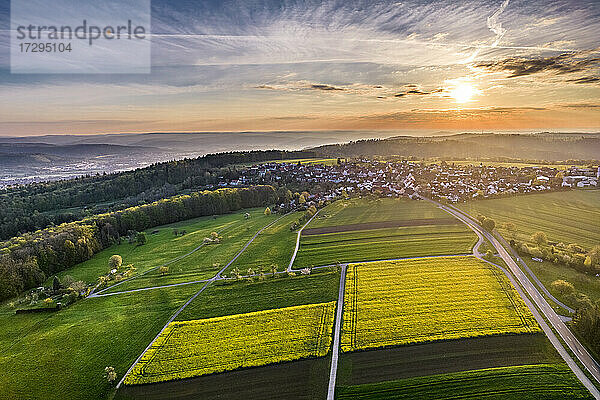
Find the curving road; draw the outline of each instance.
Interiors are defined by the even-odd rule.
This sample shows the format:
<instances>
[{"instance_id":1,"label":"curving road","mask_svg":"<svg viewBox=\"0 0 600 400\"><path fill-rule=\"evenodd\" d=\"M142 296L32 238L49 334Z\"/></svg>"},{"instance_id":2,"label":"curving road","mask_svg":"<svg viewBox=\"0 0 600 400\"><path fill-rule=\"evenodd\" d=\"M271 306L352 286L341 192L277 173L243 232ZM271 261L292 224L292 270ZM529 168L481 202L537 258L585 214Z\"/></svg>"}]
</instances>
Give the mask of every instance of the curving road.
<instances>
[{"instance_id":1,"label":"curving road","mask_svg":"<svg viewBox=\"0 0 600 400\"><path fill-rule=\"evenodd\" d=\"M553 331L542 317L536 305L580 362L594 378L598 382L600 382L600 367L587 350L577 339L527 276L519 267L508 252L496 237L484 229L472 218L467 214L453 207L446 206L421 196L422 199L433 203L443 210L451 214L466 224L480 237L487 239L497 251L521 286L517 285L513 277L509 276L515 287L533 314L542 329L558 352L581 382L596 399L600 400L600 391L581 369L565 349ZM535 306L520 288L522 287L534 302Z\"/></svg>"},{"instance_id":2,"label":"curving road","mask_svg":"<svg viewBox=\"0 0 600 400\"><path fill-rule=\"evenodd\" d=\"M300 241L302 232L312 221L319 213L321 210L320 208L298 231L297 235L296 244L293 254L286 272L298 272L301 270L293 270L293 265L300 247Z\"/></svg>"}]
</instances>

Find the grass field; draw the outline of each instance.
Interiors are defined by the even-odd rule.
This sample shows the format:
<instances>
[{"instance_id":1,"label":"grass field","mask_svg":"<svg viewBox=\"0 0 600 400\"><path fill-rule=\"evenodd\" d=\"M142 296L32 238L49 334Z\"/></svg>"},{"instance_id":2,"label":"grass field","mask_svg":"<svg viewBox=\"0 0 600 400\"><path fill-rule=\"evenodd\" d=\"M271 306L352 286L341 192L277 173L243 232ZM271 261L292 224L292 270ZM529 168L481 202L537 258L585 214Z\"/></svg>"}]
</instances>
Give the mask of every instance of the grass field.
<instances>
[{"instance_id":1,"label":"grass field","mask_svg":"<svg viewBox=\"0 0 600 400\"><path fill-rule=\"evenodd\" d=\"M127 385L157 382L187 378L220 372L326 355L330 348L335 306L335 302L299 306L199 320L172 322L144 355L125 380Z\"/></svg>"},{"instance_id":2,"label":"grass field","mask_svg":"<svg viewBox=\"0 0 600 400\"><path fill-rule=\"evenodd\" d=\"M357 199L338 201L328 206L310 223L302 237L301 244L294 267L299 268L314 265L327 265L339 262L354 262L434 255L469 254L477 238L470 229L430 203L403 199L384 198L386 199Z\"/></svg>"},{"instance_id":3,"label":"grass field","mask_svg":"<svg viewBox=\"0 0 600 400\"><path fill-rule=\"evenodd\" d=\"M360 199L342 200L335 202L323 209L307 228L315 228L362 223L380 222L389 221L402 221L416 219L448 218L448 214L426 202L409 200L400 198L394 198L372 199L364 198Z\"/></svg>"},{"instance_id":4,"label":"grass field","mask_svg":"<svg viewBox=\"0 0 600 400\"><path fill-rule=\"evenodd\" d=\"M84 399L101 399L107 397L111 387L103 376L105 366L114 366L119 379L160 330L174 311L199 289L200 285L191 285L180 288L156 290L110 297L86 299L56 313L15 315L14 310L4 306L0 307L0 369L11 372L0 375L0 398L15 399L75 400Z\"/></svg>"},{"instance_id":5,"label":"grass field","mask_svg":"<svg viewBox=\"0 0 600 400\"><path fill-rule=\"evenodd\" d=\"M464 254L471 253L472 248L476 241L476 237L470 229L464 225L436 225L432 226L419 226L384 229L366 230L338 233L304 236L301 240L301 245L294 265L295 269L313 265L329 265L338 262L354 262L437 255Z\"/></svg>"},{"instance_id":6,"label":"grass field","mask_svg":"<svg viewBox=\"0 0 600 400\"><path fill-rule=\"evenodd\" d=\"M131 245L125 240L119 245L114 245L98 253L91 259L59 274L59 278L69 274L77 280L83 280L90 283L96 282L98 276L106 274L109 268L108 263L110 256L117 254L122 256L124 265L133 264L138 274L166 263L191 251L201 245L204 238L210 235L212 231L223 232L224 237L240 230L244 231L248 227L252 229L256 226L264 225L276 217L263 215L264 209L254 209L240 212L213 217L203 217L150 229L146 232L148 241L144 246ZM197 265L195 258L188 256L176 264L170 266L171 269L182 269L186 266ZM173 229L186 230L186 234L182 236L173 235ZM253 216L248 220L244 220L244 214L248 211ZM150 234L156 230L160 231L156 234Z\"/></svg>"},{"instance_id":7,"label":"grass field","mask_svg":"<svg viewBox=\"0 0 600 400\"><path fill-rule=\"evenodd\" d=\"M541 263L534 261L529 257L523 258L529 267L551 293L558 299L569 306L574 307L575 305L572 300L552 288L551 283L560 279L565 280L572 283L576 291L586 294L594 303L600 300L600 279L592 275L582 273L572 268L546 261Z\"/></svg>"},{"instance_id":8,"label":"grass field","mask_svg":"<svg viewBox=\"0 0 600 400\"><path fill-rule=\"evenodd\" d=\"M266 272L271 272L270 265L277 265L279 271L283 271L287 268L295 247L297 232L290 230L290 226L302 216L302 213L298 212L286 216L262 232L250 245L245 251L230 267L225 273L229 273L232 269L237 268L245 275L250 267L256 272L261 268Z\"/></svg>"},{"instance_id":9,"label":"grass field","mask_svg":"<svg viewBox=\"0 0 600 400\"><path fill-rule=\"evenodd\" d=\"M307 276L286 277L280 276L274 278L267 276L264 281L257 281L250 283L244 281L232 284L214 284L209 287L188 305L177 318L177 320L190 320L208 318L237 314L316 303L325 303L337 300L340 274L333 272L322 272Z\"/></svg>"},{"instance_id":10,"label":"grass field","mask_svg":"<svg viewBox=\"0 0 600 400\"><path fill-rule=\"evenodd\" d=\"M348 351L442 340L514 333L534 333L540 330L535 320L506 278L487 264L472 257L443 257L435 258L349 265L347 274L344 309L344 320L341 341L342 351Z\"/></svg>"},{"instance_id":11,"label":"grass field","mask_svg":"<svg viewBox=\"0 0 600 400\"><path fill-rule=\"evenodd\" d=\"M565 364L543 365L527 365L477 370L414 378L348 387L338 387L336 399L402 400L433 399L439 400L450 399L456 400L461 399L510 400L553 400L576 399L594 399L579 382Z\"/></svg>"},{"instance_id":12,"label":"grass field","mask_svg":"<svg viewBox=\"0 0 600 400\"><path fill-rule=\"evenodd\" d=\"M561 363L562 359L544 334L489 336L474 338L451 340L346 353L342 354L338 365L337 386L349 386L386 381L478 369L532 364Z\"/></svg>"},{"instance_id":13,"label":"grass field","mask_svg":"<svg viewBox=\"0 0 600 400\"><path fill-rule=\"evenodd\" d=\"M279 216L265 216L261 214L254 215L249 220L245 220L243 214L237 214L235 222L223 232L221 243L205 245L197 251L190 255L169 265L169 272L163 276L158 269L149 272L142 276L138 276L111 289L106 293L184 282L211 278L242 249L245 244L262 228L270 222L274 221ZM203 239L210 234L210 230L206 235L199 237L196 246L201 244Z\"/></svg>"},{"instance_id":14,"label":"grass field","mask_svg":"<svg viewBox=\"0 0 600 400\"><path fill-rule=\"evenodd\" d=\"M457 205L459 208L475 217L479 214L495 219L499 231L509 240L510 236L502 227L502 223L513 222L517 229L517 239L528 241L533 233L540 231L546 232L549 240L567 244L576 243L589 249L600 243L600 190L572 191L518 196L506 198L475 201Z\"/></svg>"}]
</instances>

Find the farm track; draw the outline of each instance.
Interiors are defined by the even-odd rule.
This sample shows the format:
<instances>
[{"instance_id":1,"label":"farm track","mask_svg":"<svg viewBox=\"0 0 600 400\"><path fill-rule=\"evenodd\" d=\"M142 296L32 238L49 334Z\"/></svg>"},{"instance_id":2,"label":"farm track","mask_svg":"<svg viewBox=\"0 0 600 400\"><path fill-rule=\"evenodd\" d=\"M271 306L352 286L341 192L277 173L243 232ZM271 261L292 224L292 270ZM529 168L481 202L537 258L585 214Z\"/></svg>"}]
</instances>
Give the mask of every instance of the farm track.
<instances>
[{"instance_id":1,"label":"farm track","mask_svg":"<svg viewBox=\"0 0 600 400\"><path fill-rule=\"evenodd\" d=\"M162 267L170 265L187 257L195 253L207 245L203 243L198 246L187 253L183 255L177 257L167 262L155 267L149 269L138 275L135 275L127 279L121 281L115 284L105 288L96 293L95 294L93 290L87 297L102 297L104 292L111 290L120 285L126 282L145 276L145 275ZM216 233L221 234L225 232L230 229L234 222L231 222L226 228ZM148 290L145 288L137 289L115 293L128 293L141 290ZM202 282L200 279L199 281L183 283L186 284ZM170 285L165 286L167 287L174 286L178 286L182 284L174 284Z\"/></svg>"}]
</instances>

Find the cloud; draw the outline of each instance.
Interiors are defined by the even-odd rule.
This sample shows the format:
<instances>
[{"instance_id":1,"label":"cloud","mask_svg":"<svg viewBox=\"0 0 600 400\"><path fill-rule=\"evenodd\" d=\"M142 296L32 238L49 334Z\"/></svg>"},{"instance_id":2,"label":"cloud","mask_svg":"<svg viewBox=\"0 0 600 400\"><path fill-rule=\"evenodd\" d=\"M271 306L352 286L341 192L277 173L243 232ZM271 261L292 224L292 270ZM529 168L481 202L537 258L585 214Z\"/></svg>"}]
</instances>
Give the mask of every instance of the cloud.
<instances>
[{"instance_id":1,"label":"cloud","mask_svg":"<svg viewBox=\"0 0 600 400\"><path fill-rule=\"evenodd\" d=\"M409 111L404 111L388 113L364 115L359 119L393 121L420 122L427 122L444 120L465 119L480 119L522 115L534 112L548 111L550 109L543 107L490 107L486 108L454 109L413 109Z\"/></svg>"},{"instance_id":2,"label":"cloud","mask_svg":"<svg viewBox=\"0 0 600 400\"><path fill-rule=\"evenodd\" d=\"M263 89L279 91L304 91L308 90L331 91L344 91L348 89L327 84L318 83L314 83L306 81L291 81L289 82L273 84L263 84L253 87L259 89Z\"/></svg>"},{"instance_id":3,"label":"cloud","mask_svg":"<svg viewBox=\"0 0 600 400\"><path fill-rule=\"evenodd\" d=\"M599 77L587 76L589 77L584 77L576 79L568 80L568 82L570 82L578 84L587 84L600 82L600 78Z\"/></svg>"},{"instance_id":4,"label":"cloud","mask_svg":"<svg viewBox=\"0 0 600 400\"><path fill-rule=\"evenodd\" d=\"M568 103L564 104L560 104L559 107L575 109L600 109L600 103Z\"/></svg>"},{"instance_id":5,"label":"cloud","mask_svg":"<svg viewBox=\"0 0 600 400\"><path fill-rule=\"evenodd\" d=\"M418 89L416 85L407 85L407 87L414 87L414 89L406 90L408 91L398 93L393 96L396 97L403 97L411 95L423 96L435 94L444 92L444 89L440 88L430 91L424 91L420 89Z\"/></svg>"},{"instance_id":6,"label":"cloud","mask_svg":"<svg viewBox=\"0 0 600 400\"><path fill-rule=\"evenodd\" d=\"M510 72L509 78L525 76L541 73L552 73L560 75L582 72L598 67L600 64L600 58L580 58L584 53L564 53L558 56L534 58L511 57L496 61L478 62L476 67L488 70L494 72Z\"/></svg>"},{"instance_id":7,"label":"cloud","mask_svg":"<svg viewBox=\"0 0 600 400\"><path fill-rule=\"evenodd\" d=\"M313 89L328 91L334 90L335 91L342 91L346 89L336 87L334 86L323 84L312 84L311 87Z\"/></svg>"}]
</instances>

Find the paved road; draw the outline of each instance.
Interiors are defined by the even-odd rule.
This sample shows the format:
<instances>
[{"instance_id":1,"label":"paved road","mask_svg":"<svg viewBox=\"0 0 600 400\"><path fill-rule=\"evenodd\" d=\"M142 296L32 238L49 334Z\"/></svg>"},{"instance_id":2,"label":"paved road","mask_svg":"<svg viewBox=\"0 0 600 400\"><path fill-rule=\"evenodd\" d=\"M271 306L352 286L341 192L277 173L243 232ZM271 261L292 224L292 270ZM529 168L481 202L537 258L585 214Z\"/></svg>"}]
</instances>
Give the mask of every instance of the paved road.
<instances>
[{"instance_id":1,"label":"paved road","mask_svg":"<svg viewBox=\"0 0 600 400\"><path fill-rule=\"evenodd\" d=\"M596 381L600 382L600 368L594 359L577 339L533 284L518 266L508 252L495 237L484 229L468 215L455 208L446 206L431 200L423 198L425 200L431 201L445 211L453 215L465 223L479 235L483 235L495 248L512 273L537 306L571 350ZM547 336L558 352L582 383L596 399L600 399L600 391L584 373L566 350L532 303L509 274L509 278L529 308Z\"/></svg>"},{"instance_id":2,"label":"paved road","mask_svg":"<svg viewBox=\"0 0 600 400\"><path fill-rule=\"evenodd\" d=\"M340 339L342 326L342 319L344 300L344 294L347 264L343 264L342 267L339 288L337 307L335 323L334 339L333 344L332 356L330 373L327 400L334 400L339 352Z\"/></svg>"},{"instance_id":3,"label":"paved road","mask_svg":"<svg viewBox=\"0 0 600 400\"><path fill-rule=\"evenodd\" d=\"M561 307L569 313L575 313L575 310L571 308L554 297L546 288L524 261L501 235L498 234L497 237L503 246L511 252L513 256L521 265L529 275L535 282L539 288L543 291L545 295L553 301L553 302Z\"/></svg>"}]
</instances>

